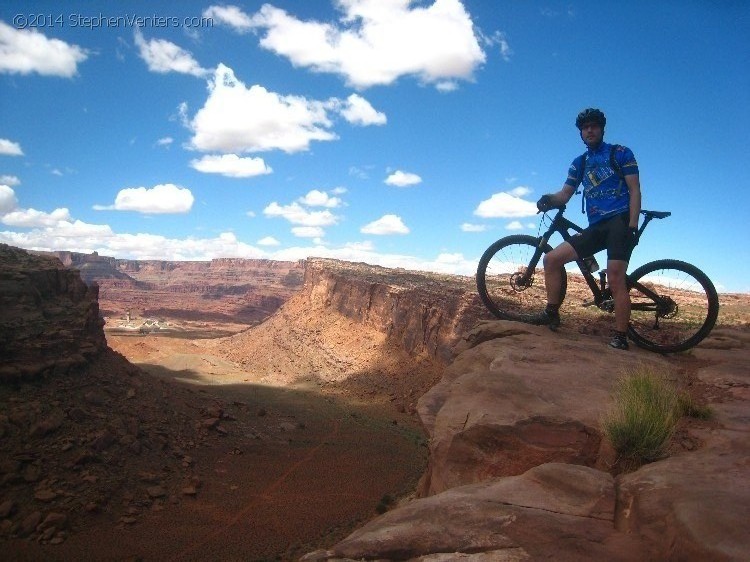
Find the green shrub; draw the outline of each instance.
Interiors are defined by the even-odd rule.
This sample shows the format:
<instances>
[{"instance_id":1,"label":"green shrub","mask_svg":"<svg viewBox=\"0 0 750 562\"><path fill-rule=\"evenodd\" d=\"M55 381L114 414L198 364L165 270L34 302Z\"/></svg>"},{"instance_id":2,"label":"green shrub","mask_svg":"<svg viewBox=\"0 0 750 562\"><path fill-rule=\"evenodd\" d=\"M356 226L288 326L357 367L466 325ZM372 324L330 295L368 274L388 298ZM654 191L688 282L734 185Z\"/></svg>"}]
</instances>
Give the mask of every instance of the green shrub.
<instances>
[{"instance_id":1,"label":"green shrub","mask_svg":"<svg viewBox=\"0 0 750 562\"><path fill-rule=\"evenodd\" d=\"M707 420L713 418L713 410L707 405L701 405L696 402L689 393L683 392L678 397L678 403L677 407L680 415L703 420Z\"/></svg>"},{"instance_id":2,"label":"green shrub","mask_svg":"<svg viewBox=\"0 0 750 562\"><path fill-rule=\"evenodd\" d=\"M614 405L603 420L603 430L617 452L623 465L636 467L663 457L679 417L677 392L671 384L658 374L642 367L635 372L625 375L618 380L614 393Z\"/></svg>"}]
</instances>

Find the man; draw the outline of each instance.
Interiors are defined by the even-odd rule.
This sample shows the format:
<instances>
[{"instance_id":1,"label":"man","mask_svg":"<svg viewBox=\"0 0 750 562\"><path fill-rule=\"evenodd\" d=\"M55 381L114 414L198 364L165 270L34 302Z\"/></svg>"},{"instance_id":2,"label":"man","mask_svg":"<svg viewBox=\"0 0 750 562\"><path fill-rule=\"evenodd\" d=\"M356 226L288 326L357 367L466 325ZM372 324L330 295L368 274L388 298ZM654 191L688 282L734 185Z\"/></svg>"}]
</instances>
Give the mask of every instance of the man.
<instances>
[{"instance_id":1,"label":"man","mask_svg":"<svg viewBox=\"0 0 750 562\"><path fill-rule=\"evenodd\" d=\"M627 332L630 316L630 299L626 284L626 272L629 259L638 237L638 223L641 204L641 197L638 166L632 151L626 147L609 145L603 141L606 118L600 109L590 108L583 111L577 116L576 125L588 151L573 161L562 189L556 193L542 196L537 203L539 210L544 211L567 203L582 182L589 225L582 233L563 243L543 257L548 304L544 311L533 318L534 323L556 329L560 323L559 310L561 302L562 268L566 263L590 256L603 249L607 249L607 273L615 307L615 329L609 346L623 350L628 350Z\"/></svg>"}]
</instances>

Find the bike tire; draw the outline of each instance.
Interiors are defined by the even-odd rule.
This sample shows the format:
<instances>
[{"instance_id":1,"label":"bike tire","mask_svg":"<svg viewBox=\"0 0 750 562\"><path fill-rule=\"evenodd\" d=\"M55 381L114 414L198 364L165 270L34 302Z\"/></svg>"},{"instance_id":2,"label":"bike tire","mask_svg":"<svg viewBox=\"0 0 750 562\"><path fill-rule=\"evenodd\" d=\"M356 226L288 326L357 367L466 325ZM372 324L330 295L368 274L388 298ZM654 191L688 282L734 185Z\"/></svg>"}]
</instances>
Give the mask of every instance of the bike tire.
<instances>
[{"instance_id":1,"label":"bike tire","mask_svg":"<svg viewBox=\"0 0 750 562\"><path fill-rule=\"evenodd\" d=\"M684 351L695 346L711 332L717 320L719 308L718 294L712 282L706 274L691 264L679 260L665 259L643 264L627 277L631 303L631 316L628 335L639 346L652 351L663 353L672 353ZM649 292L659 294L657 303Z\"/></svg>"},{"instance_id":2,"label":"bike tire","mask_svg":"<svg viewBox=\"0 0 750 562\"><path fill-rule=\"evenodd\" d=\"M541 257L529 287L519 287L514 281L518 274L526 271L539 244L539 239L528 235L511 235L498 240L488 247L479 261L476 277L478 292L482 301L488 310L499 319L528 322L532 313L541 311L546 306L547 298ZM564 298L567 287L567 275L562 267L562 288L561 297ZM543 253L549 253L552 249L547 243L543 248Z\"/></svg>"}]
</instances>

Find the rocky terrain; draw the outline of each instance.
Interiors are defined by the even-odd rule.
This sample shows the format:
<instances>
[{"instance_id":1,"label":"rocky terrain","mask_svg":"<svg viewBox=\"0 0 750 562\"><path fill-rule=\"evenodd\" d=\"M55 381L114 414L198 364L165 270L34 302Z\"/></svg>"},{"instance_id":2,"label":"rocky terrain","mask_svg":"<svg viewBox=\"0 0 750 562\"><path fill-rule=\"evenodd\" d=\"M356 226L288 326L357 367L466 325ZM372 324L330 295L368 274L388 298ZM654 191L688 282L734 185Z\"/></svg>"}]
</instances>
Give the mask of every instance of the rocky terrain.
<instances>
[{"instance_id":1,"label":"rocky terrain","mask_svg":"<svg viewBox=\"0 0 750 562\"><path fill-rule=\"evenodd\" d=\"M723 295L718 327L696 350L663 357L635 348L627 354L604 346L612 317L575 311L577 280L571 277L563 327L559 332L508 322L487 321L470 279L401 271L326 260L309 260L301 288L263 323L229 337L214 339L109 333L105 342L136 364L129 363L105 345L95 309L95 290L77 285L59 263L0 246L0 284L13 289L13 316L2 318L0 367L6 375L0 390L0 547L18 560L137 559L423 560L743 560L750 547L744 528L750 512L748 434L748 295ZM610 405L613 386L620 374L644 366L660 372L714 414L710 420L682 419L667 458L625 473L601 433L601 417ZM75 340L88 350L79 362L55 361L75 354ZM427 448L413 424L416 420L425 432ZM73 327L57 331L53 318ZM25 356L38 368L23 370Z\"/></svg>"},{"instance_id":2,"label":"rocky terrain","mask_svg":"<svg viewBox=\"0 0 750 562\"><path fill-rule=\"evenodd\" d=\"M87 360L103 351L106 347L98 305L98 287L86 287L77 273L64 269L58 260L51 258L35 258L27 253L5 245L0 245L0 327L0 348L2 355L0 366L0 383L22 379L33 379L41 374L64 374L74 367L86 364Z\"/></svg>"},{"instance_id":3,"label":"rocky terrain","mask_svg":"<svg viewBox=\"0 0 750 562\"><path fill-rule=\"evenodd\" d=\"M750 379L746 368L750 335L747 325L719 326L703 344L689 353L665 357L635 349L627 354L604 347L603 340L580 336L587 327L574 324L555 334L544 328L499 321L480 324L458 345L457 356L440 382L419 399L418 413L430 437L430 461L419 490L422 497L397 508L372 521L333 547L308 554L302 560L402 560L427 561L460 560L745 560L750 549L745 523L750 516L750 417ZM611 405L612 386L619 376L643 367L666 376L674 385L713 412L711 420L682 419L671 444L669 456L632 472L622 472L614 452L602 436L601 419Z\"/></svg>"},{"instance_id":4,"label":"rocky terrain","mask_svg":"<svg viewBox=\"0 0 750 562\"><path fill-rule=\"evenodd\" d=\"M108 327L118 326L116 320L129 314L133 318L161 318L192 321L250 325L259 323L276 310L301 286L304 268L303 262L287 262L230 258L201 262L140 261L118 259L99 255L68 252L44 253L57 258L69 268L78 270L84 282L90 285L95 282L99 287L99 302L101 313L110 320Z\"/></svg>"}]
</instances>

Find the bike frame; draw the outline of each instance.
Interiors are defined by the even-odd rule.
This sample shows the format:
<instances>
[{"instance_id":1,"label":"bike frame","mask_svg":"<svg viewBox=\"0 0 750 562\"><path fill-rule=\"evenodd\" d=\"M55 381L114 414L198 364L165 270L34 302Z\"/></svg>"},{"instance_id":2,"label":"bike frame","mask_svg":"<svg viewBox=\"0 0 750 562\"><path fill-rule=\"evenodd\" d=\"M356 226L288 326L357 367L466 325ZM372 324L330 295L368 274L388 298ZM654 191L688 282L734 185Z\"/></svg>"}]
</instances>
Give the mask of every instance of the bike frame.
<instances>
[{"instance_id":1,"label":"bike frame","mask_svg":"<svg viewBox=\"0 0 750 562\"><path fill-rule=\"evenodd\" d=\"M554 233L559 233L565 241L569 241L577 234L585 230L562 215L567 207L561 204L557 210L548 229L538 240L537 248L524 275L519 281L519 285L530 286L534 273L545 248ZM601 309L610 312L614 312L614 302L607 284L606 269L599 272L599 283L580 257L575 261L594 297L594 301L585 303L585 306L595 305ZM652 303L632 303L632 310L643 310L660 311L666 306L658 294L640 283L633 284L628 276L627 281L628 287L637 286L638 290L652 299ZM672 213L656 213L649 211L641 211L645 218L637 233L639 239L649 222L654 218L663 218ZM575 235L569 232L574 231Z\"/></svg>"}]
</instances>

